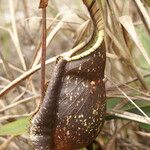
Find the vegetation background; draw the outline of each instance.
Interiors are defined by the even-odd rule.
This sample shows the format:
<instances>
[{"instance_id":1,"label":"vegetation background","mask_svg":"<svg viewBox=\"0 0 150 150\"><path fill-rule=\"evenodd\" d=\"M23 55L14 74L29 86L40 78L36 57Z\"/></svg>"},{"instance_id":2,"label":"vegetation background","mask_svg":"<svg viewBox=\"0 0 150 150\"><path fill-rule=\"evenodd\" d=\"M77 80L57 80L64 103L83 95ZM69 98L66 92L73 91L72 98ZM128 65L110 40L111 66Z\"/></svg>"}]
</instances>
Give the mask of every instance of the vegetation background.
<instances>
[{"instance_id":1,"label":"vegetation background","mask_svg":"<svg viewBox=\"0 0 150 150\"><path fill-rule=\"evenodd\" d=\"M106 33L105 40L107 51L107 61L105 74L106 78L107 102L107 114L106 121L100 135L96 139L91 149L96 150L150 150L150 144L150 70L150 0L102 0L105 23L105 31ZM41 10L38 9L39 1L29 0L0 0L0 150L32 150L29 141L29 135L26 133L29 117L34 111L39 101L40 85L39 65L40 61L41 47ZM87 30L88 25L87 21L89 18L88 12L83 5L81 0L51 0L47 9L47 58L46 79L50 80L52 70L55 63L54 57L69 50L80 42L85 40L84 34Z\"/></svg>"}]
</instances>

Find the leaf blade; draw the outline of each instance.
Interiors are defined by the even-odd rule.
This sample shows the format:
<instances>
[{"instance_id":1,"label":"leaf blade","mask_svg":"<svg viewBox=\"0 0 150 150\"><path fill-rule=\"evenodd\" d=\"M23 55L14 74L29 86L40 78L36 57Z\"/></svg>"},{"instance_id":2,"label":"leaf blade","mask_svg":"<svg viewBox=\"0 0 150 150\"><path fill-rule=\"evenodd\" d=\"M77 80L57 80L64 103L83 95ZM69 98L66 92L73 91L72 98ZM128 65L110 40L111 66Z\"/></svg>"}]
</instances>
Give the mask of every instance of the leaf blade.
<instances>
[{"instance_id":1,"label":"leaf blade","mask_svg":"<svg viewBox=\"0 0 150 150\"><path fill-rule=\"evenodd\" d=\"M22 118L12 122L6 124L1 126L0 129L0 135L19 135L24 134L28 132L28 128L30 119L30 117L25 117L27 118Z\"/></svg>"}]
</instances>

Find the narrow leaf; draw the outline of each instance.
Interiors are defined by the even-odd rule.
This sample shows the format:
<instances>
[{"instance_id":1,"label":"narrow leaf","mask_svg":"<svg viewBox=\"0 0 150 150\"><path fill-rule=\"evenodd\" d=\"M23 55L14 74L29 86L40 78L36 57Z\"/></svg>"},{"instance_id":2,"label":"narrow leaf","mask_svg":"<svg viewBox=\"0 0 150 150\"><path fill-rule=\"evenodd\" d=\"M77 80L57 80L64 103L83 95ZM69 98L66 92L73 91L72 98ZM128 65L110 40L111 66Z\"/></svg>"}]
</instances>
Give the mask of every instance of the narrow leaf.
<instances>
[{"instance_id":1,"label":"narrow leaf","mask_svg":"<svg viewBox=\"0 0 150 150\"><path fill-rule=\"evenodd\" d=\"M0 135L20 135L28 132L28 128L30 119L30 117L26 117L26 118L19 119L10 123L8 123L0 127Z\"/></svg>"}]
</instances>

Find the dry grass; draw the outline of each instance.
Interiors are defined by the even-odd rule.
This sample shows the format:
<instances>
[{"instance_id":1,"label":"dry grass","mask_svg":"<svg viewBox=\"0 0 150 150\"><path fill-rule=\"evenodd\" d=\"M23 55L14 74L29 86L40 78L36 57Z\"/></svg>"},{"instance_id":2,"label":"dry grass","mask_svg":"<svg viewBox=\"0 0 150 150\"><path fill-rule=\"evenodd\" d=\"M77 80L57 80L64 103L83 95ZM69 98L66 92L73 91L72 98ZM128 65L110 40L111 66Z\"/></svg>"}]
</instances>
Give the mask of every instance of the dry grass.
<instances>
[{"instance_id":1,"label":"dry grass","mask_svg":"<svg viewBox=\"0 0 150 150\"><path fill-rule=\"evenodd\" d=\"M150 146L148 142L150 135L147 129L144 128L142 123L146 123L147 128L150 123L150 94L149 90L150 86L150 43L150 4L148 0L104 0L105 31L106 31L105 41L107 50L106 81L106 85L108 101L108 116L100 136L98 137L93 145L94 149L98 149L97 147L108 150L148 150ZM39 86L40 83L39 76L40 65L39 65L41 53L41 12L38 8L38 3L33 0L15 0L17 1L10 0L6 4L4 0L0 0L0 5L0 121L1 125L8 123L24 116L28 116L33 113L39 101L39 95L40 91ZM79 48L86 44L87 41L84 32L90 33L91 29L88 23L89 18L87 10L85 9L80 0L57 0L53 0L49 5L47 11L47 58L46 78L48 81L55 62L56 56L63 53L63 55L69 55L73 47ZM24 134L18 137L10 136L4 136L0 137L0 149L17 150L26 150L32 149L28 141L28 135Z\"/></svg>"}]
</instances>

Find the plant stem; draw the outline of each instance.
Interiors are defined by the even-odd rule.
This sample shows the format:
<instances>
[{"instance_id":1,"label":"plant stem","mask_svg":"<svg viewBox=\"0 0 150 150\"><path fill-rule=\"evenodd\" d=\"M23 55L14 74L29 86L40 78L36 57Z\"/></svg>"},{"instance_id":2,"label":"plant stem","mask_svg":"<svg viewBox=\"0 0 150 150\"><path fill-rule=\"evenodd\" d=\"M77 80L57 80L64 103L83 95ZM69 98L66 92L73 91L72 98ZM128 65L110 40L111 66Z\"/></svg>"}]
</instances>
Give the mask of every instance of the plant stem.
<instances>
[{"instance_id":1,"label":"plant stem","mask_svg":"<svg viewBox=\"0 0 150 150\"><path fill-rule=\"evenodd\" d=\"M44 8L42 8L42 55L41 59L42 57L41 62L41 100L43 100L45 95L44 89L45 81L45 67L46 53L46 7Z\"/></svg>"}]
</instances>

